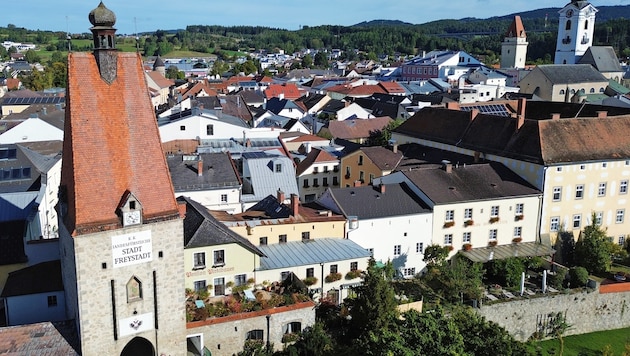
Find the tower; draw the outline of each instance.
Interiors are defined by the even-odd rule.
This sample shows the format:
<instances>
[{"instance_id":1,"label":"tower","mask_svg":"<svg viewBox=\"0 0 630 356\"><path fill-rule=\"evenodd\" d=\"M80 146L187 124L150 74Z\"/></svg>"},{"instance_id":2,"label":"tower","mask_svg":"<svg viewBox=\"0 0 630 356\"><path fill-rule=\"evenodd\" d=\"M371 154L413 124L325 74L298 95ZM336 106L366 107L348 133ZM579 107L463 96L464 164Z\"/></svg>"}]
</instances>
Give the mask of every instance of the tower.
<instances>
[{"instance_id":1,"label":"tower","mask_svg":"<svg viewBox=\"0 0 630 356\"><path fill-rule=\"evenodd\" d=\"M166 72L165 68L165 64L164 62L159 55L158 55L155 60L154 64L153 65L153 71L156 71L160 73L164 76L165 76Z\"/></svg>"},{"instance_id":2,"label":"tower","mask_svg":"<svg viewBox=\"0 0 630 356\"><path fill-rule=\"evenodd\" d=\"M513 21L505 35L505 39L502 43L501 62L501 68L517 68L521 69L525 67L528 43L526 39L526 34L520 16L515 16Z\"/></svg>"},{"instance_id":3,"label":"tower","mask_svg":"<svg viewBox=\"0 0 630 356\"><path fill-rule=\"evenodd\" d=\"M559 24L557 41L554 64L575 64L591 45L594 31L595 16L598 10L587 1L577 0L573 0L559 11Z\"/></svg>"},{"instance_id":4,"label":"tower","mask_svg":"<svg viewBox=\"0 0 630 356\"><path fill-rule=\"evenodd\" d=\"M94 40L94 53L70 53L68 57L68 78L59 216L62 269L68 318L76 321L83 354L132 355L185 354L184 272L183 261L183 228L161 144L152 105L149 98L140 55L136 53L119 53L115 47L115 15L102 2L89 14Z\"/></svg>"}]
</instances>

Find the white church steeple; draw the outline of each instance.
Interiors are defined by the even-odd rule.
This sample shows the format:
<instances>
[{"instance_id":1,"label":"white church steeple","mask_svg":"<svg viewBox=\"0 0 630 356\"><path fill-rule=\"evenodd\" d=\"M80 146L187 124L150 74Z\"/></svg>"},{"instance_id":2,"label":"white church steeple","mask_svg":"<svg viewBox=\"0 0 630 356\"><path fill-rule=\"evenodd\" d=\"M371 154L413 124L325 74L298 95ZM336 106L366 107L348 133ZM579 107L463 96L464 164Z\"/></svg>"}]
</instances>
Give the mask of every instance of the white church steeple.
<instances>
[{"instance_id":1,"label":"white church steeple","mask_svg":"<svg viewBox=\"0 0 630 356\"><path fill-rule=\"evenodd\" d=\"M559 25L554 64L575 64L591 45L594 31L595 16L598 10L587 1L579 0L573 0L559 11Z\"/></svg>"}]
</instances>

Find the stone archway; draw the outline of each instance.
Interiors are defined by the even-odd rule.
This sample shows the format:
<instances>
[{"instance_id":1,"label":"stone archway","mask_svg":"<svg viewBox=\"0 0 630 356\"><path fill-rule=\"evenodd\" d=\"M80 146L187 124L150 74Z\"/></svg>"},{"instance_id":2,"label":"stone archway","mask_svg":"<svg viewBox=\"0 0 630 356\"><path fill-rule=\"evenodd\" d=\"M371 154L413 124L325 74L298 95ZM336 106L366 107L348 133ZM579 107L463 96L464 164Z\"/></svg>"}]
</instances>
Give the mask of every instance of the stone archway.
<instances>
[{"instance_id":1,"label":"stone archway","mask_svg":"<svg viewBox=\"0 0 630 356\"><path fill-rule=\"evenodd\" d=\"M129 341L121 352L121 356L155 356L155 350L151 342L144 338L140 337L136 337Z\"/></svg>"}]
</instances>

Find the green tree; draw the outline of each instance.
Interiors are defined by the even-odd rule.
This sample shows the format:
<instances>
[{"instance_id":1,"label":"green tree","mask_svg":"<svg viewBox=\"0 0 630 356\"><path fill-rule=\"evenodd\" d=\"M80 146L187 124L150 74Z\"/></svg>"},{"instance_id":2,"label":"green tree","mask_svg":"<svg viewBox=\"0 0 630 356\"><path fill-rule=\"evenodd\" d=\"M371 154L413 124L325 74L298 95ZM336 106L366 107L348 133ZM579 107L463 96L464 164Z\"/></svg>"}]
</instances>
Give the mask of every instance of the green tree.
<instances>
[{"instance_id":1,"label":"green tree","mask_svg":"<svg viewBox=\"0 0 630 356\"><path fill-rule=\"evenodd\" d=\"M458 308L452 314L452 318L459 332L465 341L464 346L464 351L466 355L484 356L492 356L497 355L499 349L501 355L508 356L524 356L532 354L524 344L514 339L504 328L493 322L489 322L482 316L468 308Z\"/></svg>"},{"instance_id":2,"label":"green tree","mask_svg":"<svg viewBox=\"0 0 630 356\"><path fill-rule=\"evenodd\" d=\"M591 219L592 224L585 227L575 245L574 258L576 265L583 267L595 274L602 274L610 270L612 262L610 244L605 232L598 223L594 212Z\"/></svg>"},{"instance_id":3,"label":"green tree","mask_svg":"<svg viewBox=\"0 0 630 356\"><path fill-rule=\"evenodd\" d=\"M306 54L302 59L302 67L305 68L312 68L313 64L313 58L310 54Z\"/></svg>"},{"instance_id":4,"label":"green tree","mask_svg":"<svg viewBox=\"0 0 630 356\"><path fill-rule=\"evenodd\" d=\"M371 145L386 146L391 138L391 132L399 126L404 122L402 119L398 118L386 125L383 129L370 132L369 140Z\"/></svg>"},{"instance_id":5,"label":"green tree","mask_svg":"<svg viewBox=\"0 0 630 356\"><path fill-rule=\"evenodd\" d=\"M169 79L184 79L185 77L185 73L179 70L177 66L172 65L167 68L165 72L165 77Z\"/></svg>"},{"instance_id":6,"label":"green tree","mask_svg":"<svg viewBox=\"0 0 630 356\"><path fill-rule=\"evenodd\" d=\"M328 66L328 61L326 53L322 51L318 51L315 55L314 60L314 65L317 67L323 68L327 68Z\"/></svg>"},{"instance_id":7,"label":"green tree","mask_svg":"<svg viewBox=\"0 0 630 356\"><path fill-rule=\"evenodd\" d=\"M292 345L288 346L286 351L282 354L301 356L324 356L333 354L333 343L332 339L325 329L322 323L316 322L313 326L304 329L299 340Z\"/></svg>"},{"instance_id":8,"label":"green tree","mask_svg":"<svg viewBox=\"0 0 630 356\"><path fill-rule=\"evenodd\" d=\"M461 334L452 318L446 317L440 309L430 311L432 313L420 313L415 310L411 310L403 313L403 317L400 323L399 331L408 349L405 355L465 355L464 350L464 339Z\"/></svg>"},{"instance_id":9,"label":"green tree","mask_svg":"<svg viewBox=\"0 0 630 356\"><path fill-rule=\"evenodd\" d=\"M363 278L363 285L354 288L357 297L346 300L351 318L349 323L348 334L354 341L357 348L367 355L383 355L387 353L391 346L400 344L400 335L397 329L397 322L399 314L394 290L386 276L391 273L391 263L388 263L390 270L378 268L375 261L371 259L366 273Z\"/></svg>"},{"instance_id":10,"label":"green tree","mask_svg":"<svg viewBox=\"0 0 630 356\"><path fill-rule=\"evenodd\" d=\"M24 56L25 60L29 63L37 63L41 61L40 57L37 53L37 52L31 49L30 49L25 52L24 51Z\"/></svg>"},{"instance_id":11,"label":"green tree","mask_svg":"<svg viewBox=\"0 0 630 356\"><path fill-rule=\"evenodd\" d=\"M423 261L427 263L427 269L441 266L445 263L447 258L450 251L449 247L445 246L441 246L436 244L433 244L425 248Z\"/></svg>"},{"instance_id":12,"label":"green tree","mask_svg":"<svg viewBox=\"0 0 630 356\"><path fill-rule=\"evenodd\" d=\"M569 271L570 280L570 284L572 288L581 287L585 286L588 280L589 276L588 271L583 267L572 267Z\"/></svg>"},{"instance_id":13,"label":"green tree","mask_svg":"<svg viewBox=\"0 0 630 356\"><path fill-rule=\"evenodd\" d=\"M520 285L521 276L525 269L525 264L523 258L513 257L504 259L491 261L488 268L488 278L496 281L508 287L514 287Z\"/></svg>"}]
</instances>

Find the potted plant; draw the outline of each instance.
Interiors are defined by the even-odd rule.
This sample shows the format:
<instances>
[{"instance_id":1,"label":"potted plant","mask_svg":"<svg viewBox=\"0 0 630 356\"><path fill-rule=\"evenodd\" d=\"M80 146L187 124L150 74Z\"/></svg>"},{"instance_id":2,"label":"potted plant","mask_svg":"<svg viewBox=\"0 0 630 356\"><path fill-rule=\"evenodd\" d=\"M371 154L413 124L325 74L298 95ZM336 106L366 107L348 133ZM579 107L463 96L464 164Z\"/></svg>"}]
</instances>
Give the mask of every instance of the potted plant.
<instances>
[{"instance_id":1,"label":"potted plant","mask_svg":"<svg viewBox=\"0 0 630 356\"><path fill-rule=\"evenodd\" d=\"M350 280L360 277L362 271L358 270L352 270L348 272L347 272L345 276L345 279Z\"/></svg>"},{"instance_id":2,"label":"potted plant","mask_svg":"<svg viewBox=\"0 0 630 356\"><path fill-rule=\"evenodd\" d=\"M448 221L446 222L445 222L443 226L444 228L448 228L454 226L455 224L455 222L453 221Z\"/></svg>"},{"instance_id":3,"label":"potted plant","mask_svg":"<svg viewBox=\"0 0 630 356\"><path fill-rule=\"evenodd\" d=\"M489 241L488 246L493 247L497 245L497 241L495 240L491 240L493 241Z\"/></svg>"},{"instance_id":4,"label":"potted plant","mask_svg":"<svg viewBox=\"0 0 630 356\"><path fill-rule=\"evenodd\" d=\"M465 226L470 226L474 225L474 222L471 218L470 220L466 220L464 223Z\"/></svg>"},{"instance_id":5,"label":"potted plant","mask_svg":"<svg viewBox=\"0 0 630 356\"><path fill-rule=\"evenodd\" d=\"M470 243L466 243L463 245L463 249L466 251L470 251L472 248L472 244Z\"/></svg>"},{"instance_id":6,"label":"potted plant","mask_svg":"<svg viewBox=\"0 0 630 356\"><path fill-rule=\"evenodd\" d=\"M515 221L519 221L524 219L524 215L520 214L515 216Z\"/></svg>"},{"instance_id":7,"label":"potted plant","mask_svg":"<svg viewBox=\"0 0 630 356\"><path fill-rule=\"evenodd\" d=\"M327 283L331 283L340 280L342 276L340 273L332 272L334 273L331 273L325 277L325 282Z\"/></svg>"},{"instance_id":8,"label":"potted plant","mask_svg":"<svg viewBox=\"0 0 630 356\"><path fill-rule=\"evenodd\" d=\"M495 217L491 217L489 220L489 222L492 223L490 224L495 223L499 221L499 217L497 216Z\"/></svg>"},{"instance_id":9,"label":"potted plant","mask_svg":"<svg viewBox=\"0 0 630 356\"><path fill-rule=\"evenodd\" d=\"M520 243L522 241L522 237L516 237L514 238L513 238L512 242L515 243Z\"/></svg>"},{"instance_id":10,"label":"potted plant","mask_svg":"<svg viewBox=\"0 0 630 356\"><path fill-rule=\"evenodd\" d=\"M454 247L452 245L448 245L450 246L447 246L449 252L454 250Z\"/></svg>"},{"instance_id":11,"label":"potted plant","mask_svg":"<svg viewBox=\"0 0 630 356\"><path fill-rule=\"evenodd\" d=\"M311 286L316 284L318 281L319 280L315 277L307 277L303 279L303 283L307 286Z\"/></svg>"}]
</instances>

